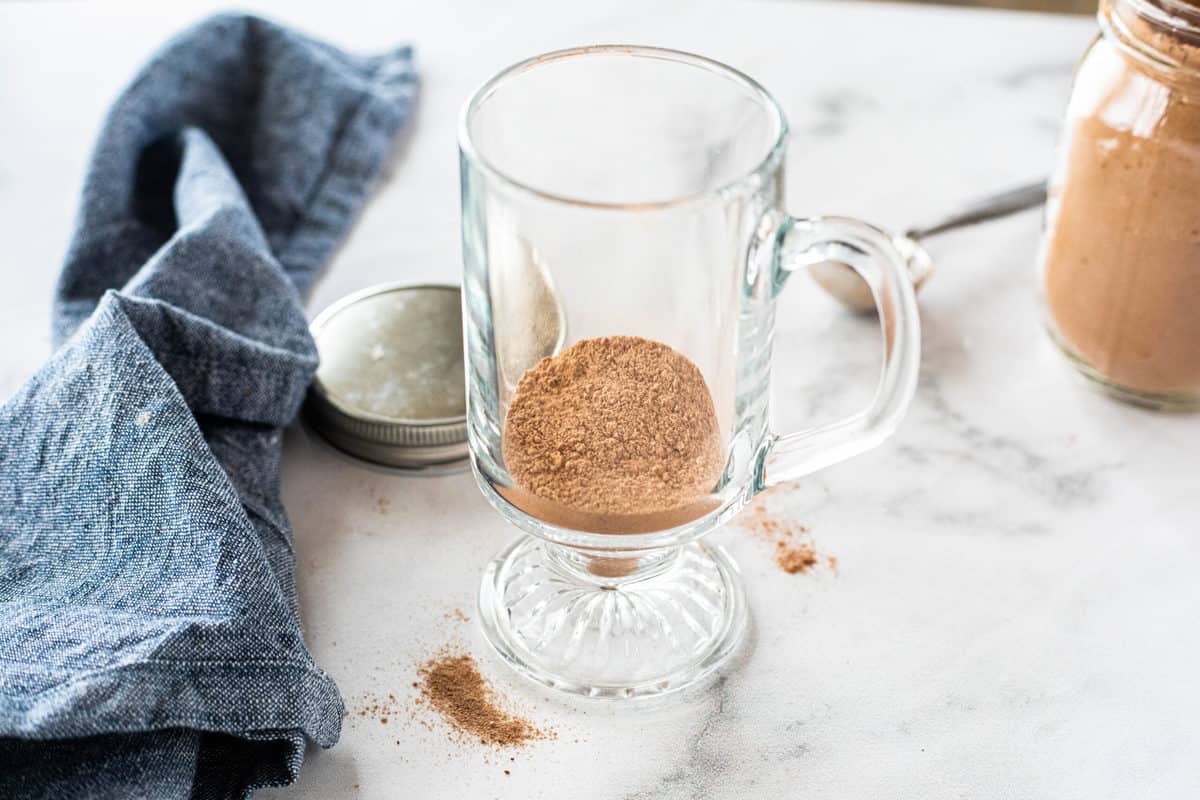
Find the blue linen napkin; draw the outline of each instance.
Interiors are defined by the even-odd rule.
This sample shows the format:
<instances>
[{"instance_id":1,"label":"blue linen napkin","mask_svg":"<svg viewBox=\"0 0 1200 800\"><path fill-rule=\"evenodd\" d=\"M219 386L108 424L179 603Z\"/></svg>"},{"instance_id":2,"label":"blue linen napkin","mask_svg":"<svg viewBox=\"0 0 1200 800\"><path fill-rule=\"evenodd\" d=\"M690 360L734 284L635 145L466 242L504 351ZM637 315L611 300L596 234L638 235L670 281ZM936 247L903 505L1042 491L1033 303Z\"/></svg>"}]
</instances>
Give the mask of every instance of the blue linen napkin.
<instances>
[{"instance_id":1,"label":"blue linen napkin","mask_svg":"<svg viewBox=\"0 0 1200 800\"><path fill-rule=\"evenodd\" d=\"M411 116L417 85L408 48L369 58L355 57L252 16L222 14L179 35L146 65L110 110L89 165L77 227L58 285L53 318L58 350L38 373L0 408L0 798L230 798L296 779L307 738L326 748L336 743L344 710L336 688L308 654L299 628L291 533L278 490L281 429L295 417L317 363L301 296L329 258L391 152L394 136Z\"/></svg>"}]
</instances>

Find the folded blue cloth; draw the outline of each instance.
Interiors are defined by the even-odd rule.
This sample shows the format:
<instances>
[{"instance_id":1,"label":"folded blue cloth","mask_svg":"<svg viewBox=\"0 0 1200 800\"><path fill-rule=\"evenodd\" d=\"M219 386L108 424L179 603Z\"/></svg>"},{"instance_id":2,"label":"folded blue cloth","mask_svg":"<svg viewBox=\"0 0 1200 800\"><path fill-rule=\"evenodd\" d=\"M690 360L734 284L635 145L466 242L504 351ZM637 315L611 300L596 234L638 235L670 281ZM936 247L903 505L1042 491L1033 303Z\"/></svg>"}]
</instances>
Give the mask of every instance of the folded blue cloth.
<instances>
[{"instance_id":1,"label":"folded blue cloth","mask_svg":"<svg viewBox=\"0 0 1200 800\"><path fill-rule=\"evenodd\" d=\"M148 63L111 109L92 157L76 231L57 290L53 327L60 347L42 369L0 408L0 798L247 798L255 788L295 780L307 738L326 748L337 741L344 706L332 681L316 667L303 642L298 620L291 533L278 490L281 429L295 417L317 363L302 305L302 294L325 264L391 153L394 136L410 117L417 87L408 48L369 58L355 57L254 17L223 14L180 35Z\"/></svg>"}]
</instances>

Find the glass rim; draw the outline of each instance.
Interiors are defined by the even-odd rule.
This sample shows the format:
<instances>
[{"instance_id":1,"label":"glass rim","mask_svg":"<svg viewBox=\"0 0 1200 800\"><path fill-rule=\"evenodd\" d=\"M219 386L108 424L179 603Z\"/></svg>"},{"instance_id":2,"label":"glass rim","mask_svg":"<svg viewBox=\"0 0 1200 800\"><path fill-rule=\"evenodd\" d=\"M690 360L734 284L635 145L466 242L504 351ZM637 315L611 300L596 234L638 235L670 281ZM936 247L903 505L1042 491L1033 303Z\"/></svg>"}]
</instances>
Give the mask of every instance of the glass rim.
<instances>
[{"instance_id":1,"label":"glass rim","mask_svg":"<svg viewBox=\"0 0 1200 800\"><path fill-rule=\"evenodd\" d=\"M787 144L789 132L787 120L777 100L758 82L746 74L717 60L685 51L653 46L606 44L566 48L533 56L510 65L489 78L472 93L460 111L458 125L458 142L461 153L474 166L488 176L521 193L551 202L588 208L632 211L662 209L690 204L725 192L775 168L780 161ZM507 82L534 68L571 58L614 54L627 56L653 58L687 65L721 75L739 84L758 100L776 122L776 137L764 156L750 169L723 184L703 191L663 200L628 202L596 201L533 187L500 169L485 156L472 139L469 125L485 101Z\"/></svg>"},{"instance_id":2,"label":"glass rim","mask_svg":"<svg viewBox=\"0 0 1200 800\"><path fill-rule=\"evenodd\" d=\"M1102 35L1131 57L1151 68L1170 71L1194 79L1200 76L1200 69L1183 61L1172 58L1132 31L1122 11L1130 12L1168 35L1200 37L1200 9L1181 0L1101 0L1096 14Z\"/></svg>"}]
</instances>

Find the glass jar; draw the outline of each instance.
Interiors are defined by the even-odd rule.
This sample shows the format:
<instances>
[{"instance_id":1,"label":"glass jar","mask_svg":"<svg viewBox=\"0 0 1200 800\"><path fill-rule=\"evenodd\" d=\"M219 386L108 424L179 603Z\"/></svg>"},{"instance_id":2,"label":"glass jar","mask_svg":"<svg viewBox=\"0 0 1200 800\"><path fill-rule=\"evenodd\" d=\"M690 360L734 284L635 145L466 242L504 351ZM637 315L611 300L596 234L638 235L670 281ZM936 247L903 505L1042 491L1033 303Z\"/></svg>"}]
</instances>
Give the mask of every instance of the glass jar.
<instances>
[{"instance_id":1,"label":"glass jar","mask_svg":"<svg viewBox=\"0 0 1200 800\"><path fill-rule=\"evenodd\" d=\"M1103 32L1088 50L1076 74L1056 170L1051 178L1041 262L1041 285L1050 334L1077 368L1113 395L1141 405L1165 409L1200 409L1200 9L1180 0L1103 0L1098 15Z\"/></svg>"}]
</instances>

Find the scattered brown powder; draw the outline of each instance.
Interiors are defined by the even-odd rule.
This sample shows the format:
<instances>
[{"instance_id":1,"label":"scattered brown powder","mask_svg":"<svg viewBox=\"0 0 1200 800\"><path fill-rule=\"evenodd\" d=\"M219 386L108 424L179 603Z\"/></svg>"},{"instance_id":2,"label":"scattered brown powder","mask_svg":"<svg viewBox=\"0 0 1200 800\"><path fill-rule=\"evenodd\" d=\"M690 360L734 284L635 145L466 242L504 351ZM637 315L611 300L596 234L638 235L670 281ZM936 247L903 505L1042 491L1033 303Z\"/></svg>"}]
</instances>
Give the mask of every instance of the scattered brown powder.
<instances>
[{"instance_id":1,"label":"scattered brown powder","mask_svg":"<svg viewBox=\"0 0 1200 800\"><path fill-rule=\"evenodd\" d=\"M475 660L467 654L447 649L425 663L419 670L420 701L434 710L463 738L476 739L486 745L509 747L521 747L532 741L554 737L553 732L538 728L531 722L504 709L505 701L482 675Z\"/></svg>"},{"instance_id":2,"label":"scattered brown powder","mask_svg":"<svg viewBox=\"0 0 1200 800\"><path fill-rule=\"evenodd\" d=\"M471 618L458 608L456 608L443 614L443 619L451 621L464 623L469 622Z\"/></svg>"},{"instance_id":3,"label":"scattered brown powder","mask_svg":"<svg viewBox=\"0 0 1200 800\"><path fill-rule=\"evenodd\" d=\"M774 545L775 563L787 574L806 574L823 563L833 574L838 574L836 557L819 554L812 539L810 530L806 526L777 517L769 510L767 498L771 491L759 496L739 517L739 521L755 536Z\"/></svg>"},{"instance_id":4,"label":"scattered brown powder","mask_svg":"<svg viewBox=\"0 0 1200 800\"><path fill-rule=\"evenodd\" d=\"M810 543L804 542L797 543L789 546L786 542L776 541L776 562L787 574L805 573L810 569L818 564L818 558L815 550Z\"/></svg>"},{"instance_id":5,"label":"scattered brown powder","mask_svg":"<svg viewBox=\"0 0 1200 800\"><path fill-rule=\"evenodd\" d=\"M389 716L394 716L400 712L400 706L394 694L389 693L386 697L369 694L363 697L355 709L349 713L360 718L377 720L382 724L387 724Z\"/></svg>"},{"instance_id":6,"label":"scattered brown powder","mask_svg":"<svg viewBox=\"0 0 1200 800\"><path fill-rule=\"evenodd\" d=\"M368 489L368 493L373 502L376 512L381 515L386 515L390 509L391 505L391 499L385 496L378 495L375 487L371 485Z\"/></svg>"},{"instance_id":7,"label":"scattered brown powder","mask_svg":"<svg viewBox=\"0 0 1200 800\"><path fill-rule=\"evenodd\" d=\"M661 529L693 520L716 507L711 494L724 466L724 449L712 397L701 372L689 359L664 344L631 335L582 339L560 354L542 360L521 377L507 412L502 445L505 463L516 485L505 493L513 503L534 515L563 526L608 533L630 533Z\"/></svg>"}]
</instances>

